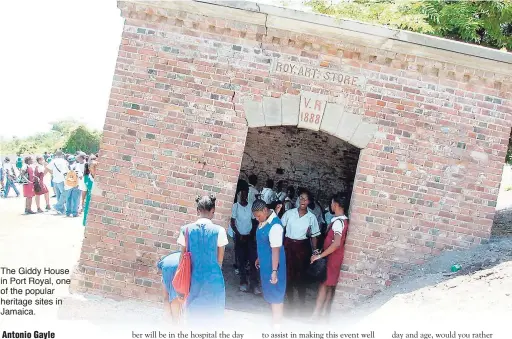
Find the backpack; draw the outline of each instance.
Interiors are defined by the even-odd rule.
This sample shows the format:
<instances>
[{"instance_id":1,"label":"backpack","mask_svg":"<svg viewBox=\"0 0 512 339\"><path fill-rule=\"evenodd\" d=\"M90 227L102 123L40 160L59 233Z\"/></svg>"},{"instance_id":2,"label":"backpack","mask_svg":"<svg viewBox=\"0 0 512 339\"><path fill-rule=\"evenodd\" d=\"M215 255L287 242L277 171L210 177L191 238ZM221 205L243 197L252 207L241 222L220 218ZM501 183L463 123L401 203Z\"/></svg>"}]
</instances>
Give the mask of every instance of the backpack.
<instances>
[{"instance_id":1,"label":"backpack","mask_svg":"<svg viewBox=\"0 0 512 339\"><path fill-rule=\"evenodd\" d=\"M65 185L69 187L74 187L78 186L78 176L75 170L71 169L67 172L65 180Z\"/></svg>"}]
</instances>

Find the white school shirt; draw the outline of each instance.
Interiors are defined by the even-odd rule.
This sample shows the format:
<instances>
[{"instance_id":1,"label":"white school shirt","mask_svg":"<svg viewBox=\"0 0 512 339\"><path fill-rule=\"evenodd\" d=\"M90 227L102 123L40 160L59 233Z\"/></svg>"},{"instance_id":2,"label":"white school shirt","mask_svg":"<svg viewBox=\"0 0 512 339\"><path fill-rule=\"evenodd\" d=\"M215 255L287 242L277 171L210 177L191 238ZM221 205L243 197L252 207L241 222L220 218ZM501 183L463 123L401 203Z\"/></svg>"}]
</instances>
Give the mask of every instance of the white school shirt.
<instances>
[{"instance_id":1,"label":"white school shirt","mask_svg":"<svg viewBox=\"0 0 512 339\"><path fill-rule=\"evenodd\" d=\"M278 199L277 198L275 191L270 188L263 188L261 195L262 200L263 200L268 204L270 204Z\"/></svg>"},{"instance_id":2,"label":"white school shirt","mask_svg":"<svg viewBox=\"0 0 512 339\"><path fill-rule=\"evenodd\" d=\"M251 233L252 227L252 220L253 216L251 207L248 203L247 206L243 206L238 202L233 205L231 218L235 219L235 224L236 228L241 235L247 235Z\"/></svg>"},{"instance_id":3,"label":"white school shirt","mask_svg":"<svg viewBox=\"0 0 512 339\"><path fill-rule=\"evenodd\" d=\"M331 219L331 223L333 223L332 228L335 234L343 235L342 234L343 230L345 226L344 220L348 220L348 218L344 215L340 216L336 216ZM335 222L339 220L341 222Z\"/></svg>"},{"instance_id":4,"label":"white school shirt","mask_svg":"<svg viewBox=\"0 0 512 339\"><path fill-rule=\"evenodd\" d=\"M69 165L67 161L65 159L61 158L56 158L51 161L49 168L52 171L53 181L56 185L57 184L64 182L65 178L65 175L68 171Z\"/></svg>"},{"instance_id":5,"label":"white school shirt","mask_svg":"<svg viewBox=\"0 0 512 339\"><path fill-rule=\"evenodd\" d=\"M85 162L82 164L81 164L78 162L77 161L76 165L79 170L82 174L82 179L79 178L78 181L79 187L78 185L79 190L83 191L87 191L87 189L85 185L84 178L83 178L85 170Z\"/></svg>"},{"instance_id":6,"label":"white school shirt","mask_svg":"<svg viewBox=\"0 0 512 339\"><path fill-rule=\"evenodd\" d=\"M249 184L248 198L248 202L251 207L256 199L256 195L260 194L259 193L257 189L254 186L250 185Z\"/></svg>"},{"instance_id":7,"label":"white school shirt","mask_svg":"<svg viewBox=\"0 0 512 339\"><path fill-rule=\"evenodd\" d=\"M280 192L275 194L277 194L277 196L278 200L282 202L284 202L287 197L287 193L285 192Z\"/></svg>"},{"instance_id":8,"label":"white school shirt","mask_svg":"<svg viewBox=\"0 0 512 339\"><path fill-rule=\"evenodd\" d=\"M311 237L316 237L321 234L316 216L308 210L308 211L304 216L300 217L299 213L297 208L285 212L281 221L286 228L286 237L295 240L303 240L307 239L307 231L311 226Z\"/></svg>"},{"instance_id":9,"label":"white school shirt","mask_svg":"<svg viewBox=\"0 0 512 339\"><path fill-rule=\"evenodd\" d=\"M205 218L199 218L195 223L187 225L181 230L179 236L177 240L177 243L182 246L186 246L185 236L184 233L184 229L189 226L206 224L208 225L212 225L218 228L218 233L217 246L220 247L226 246L228 244L228 240L227 236L226 231L223 227L213 224L214 223L210 220Z\"/></svg>"},{"instance_id":10,"label":"white school shirt","mask_svg":"<svg viewBox=\"0 0 512 339\"><path fill-rule=\"evenodd\" d=\"M269 239L270 245L272 248L281 247L283 242L283 227L279 224L273 224L269 232ZM259 225L259 228L263 228L263 227L271 222L276 216L275 212L273 210L272 212L268 219L264 222Z\"/></svg>"}]
</instances>

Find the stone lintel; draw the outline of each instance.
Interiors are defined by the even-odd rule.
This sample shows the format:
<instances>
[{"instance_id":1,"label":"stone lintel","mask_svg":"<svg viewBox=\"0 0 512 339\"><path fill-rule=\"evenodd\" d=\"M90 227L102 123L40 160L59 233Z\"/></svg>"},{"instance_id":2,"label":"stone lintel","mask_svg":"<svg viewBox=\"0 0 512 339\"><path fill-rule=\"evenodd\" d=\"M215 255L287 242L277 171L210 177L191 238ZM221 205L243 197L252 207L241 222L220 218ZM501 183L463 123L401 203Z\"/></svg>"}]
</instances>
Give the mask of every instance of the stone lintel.
<instances>
[{"instance_id":1,"label":"stone lintel","mask_svg":"<svg viewBox=\"0 0 512 339\"><path fill-rule=\"evenodd\" d=\"M263 109L265 122L265 126L281 126L282 122L281 103L281 99L272 97L263 97Z\"/></svg>"},{"instance_id":2,"label":"stone lintel","mask_svg":"<svg viewBox=\"0 0 512 339\"><path fill-rule=\"evenodd\" d=\"M298 122L300 106L300 96L286 94L281 97L282 113L282 126L297 126Z\"/></svg>"},{"instance_id":3,"label":"stone lintel","mask_svg":"<svg viewBox=\"0 0 512 339\"><path fill-rule=\"evenodd\" d=\"M263 106L262 102L255 101L248 98L246 98L244 102L244 109L247 122L249 128L261 127L265 126L265 118L263 112Z\"/></svg>"}]
</instances>

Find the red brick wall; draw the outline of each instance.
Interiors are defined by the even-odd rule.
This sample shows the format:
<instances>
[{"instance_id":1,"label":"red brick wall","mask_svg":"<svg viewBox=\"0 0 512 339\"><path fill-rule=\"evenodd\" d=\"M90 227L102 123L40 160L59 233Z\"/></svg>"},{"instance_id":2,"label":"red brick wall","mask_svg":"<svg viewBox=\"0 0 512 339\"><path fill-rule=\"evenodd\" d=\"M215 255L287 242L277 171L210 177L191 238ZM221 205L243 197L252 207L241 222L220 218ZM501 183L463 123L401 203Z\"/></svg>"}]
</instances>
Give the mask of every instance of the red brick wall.
<instances>
[{"instance_id":1,"label":"red brick wall","mask_svg":"<svg viewBox=\"0 0 512 339\"><path fill-rule=\"evenodd\" d=\"M419 57L345 43L338 40L272 29L264 26L213 18L177 11L154 9L119 3L126 21L119 53L105 124L97 182L102 195L94 195L74 289L113 296L159 300L160 279L155 266L157 259L175 248L178 227L195 219L194 195L214 192L218 198L216 222L226 224L241 163L247 131L242 102L247 95L258 101L264 96L280 97L284 93L297 95L304 90L329 95L329 102L344 99L352 111L379 125L379 132L361 153L351 206L352 220L337 301L345 307L383 288L403 272L445 249L457 249L479 244L489 237L504 158L510 133L512 105L510 77ZM335 84L269 73L271 57L321 67L341 67L368 78L365 90L347 90Z\"/></svg>"}]
</instances>

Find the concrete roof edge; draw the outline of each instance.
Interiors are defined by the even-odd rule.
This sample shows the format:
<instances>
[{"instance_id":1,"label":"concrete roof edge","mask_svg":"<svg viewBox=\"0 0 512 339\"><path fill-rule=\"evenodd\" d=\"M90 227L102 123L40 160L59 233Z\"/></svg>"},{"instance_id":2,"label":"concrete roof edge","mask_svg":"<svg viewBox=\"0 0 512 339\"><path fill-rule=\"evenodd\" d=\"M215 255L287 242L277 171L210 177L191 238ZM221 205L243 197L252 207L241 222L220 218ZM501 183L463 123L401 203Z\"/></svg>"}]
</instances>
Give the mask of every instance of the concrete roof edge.
<instances>
[{"instance_id":1,"label":"concrete roof edge","mask_svg":"<svg viewBox=\"0 0 512 339\"><path fill-rule=\"evenodd\" d=\"M285 18L295 20L366 34L414 44L463 54L476 57L505 63L512 64L512 53L466 43L412 32L389 28L382 26L365 23L352 20L341 20L325 15L314 13L305 12L297 10L253 2L245 1L207 0L194 0L192 1L203 3L227 7Z\"/></svg>"}]
</instances>

